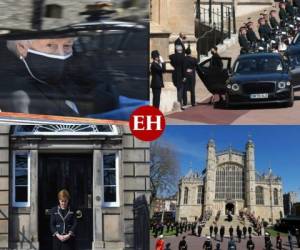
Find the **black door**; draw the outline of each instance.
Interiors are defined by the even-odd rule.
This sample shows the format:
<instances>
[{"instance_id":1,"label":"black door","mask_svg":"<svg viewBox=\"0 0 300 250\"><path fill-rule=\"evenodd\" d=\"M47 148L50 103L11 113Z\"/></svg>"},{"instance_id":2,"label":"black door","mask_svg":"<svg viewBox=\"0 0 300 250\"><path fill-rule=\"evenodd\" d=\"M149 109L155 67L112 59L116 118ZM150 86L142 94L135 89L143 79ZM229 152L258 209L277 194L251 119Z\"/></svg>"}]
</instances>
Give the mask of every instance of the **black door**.
<instances>
[{"instance_id":1,"label":"black door","mask_svg":"<svg viewBox=\"0 0 300 250\"><path fill-rule=\"evenodd\" d=\"M231 58L225 57L221 57L222 62L223 64L223 68L221 72L216 72L212 69L210 65L211 63L211 59L208 59L199 64L197 68L197 72L199 77L200 78L207 89L207 90L213 94L225 94L226 90L226 82L229 77L229 74L231 66Z\"/></svg>"},{"instance_id":2,"label":"black door","mask_svg":"<svg viewBox=\"0 0 300 250\"><path fill-rule=\"evenodd\" d=\"M76 250L90 249L93 237L92 227L93 223L92 216L92 155L82 154L72 154L68 155L62 154L39 154L39 165L38 174L39 180L38 187L39 191L38 195L39 203L39 240L41 249L48 250L52 249L52 238L49 223L50 217L48 210L57 205L58 205L57 194L61 189L67 189L70 193L71 196L70 205L76 212L78 223L77 228L75 233L76 237Z\"/></svg>"}]
</instances>

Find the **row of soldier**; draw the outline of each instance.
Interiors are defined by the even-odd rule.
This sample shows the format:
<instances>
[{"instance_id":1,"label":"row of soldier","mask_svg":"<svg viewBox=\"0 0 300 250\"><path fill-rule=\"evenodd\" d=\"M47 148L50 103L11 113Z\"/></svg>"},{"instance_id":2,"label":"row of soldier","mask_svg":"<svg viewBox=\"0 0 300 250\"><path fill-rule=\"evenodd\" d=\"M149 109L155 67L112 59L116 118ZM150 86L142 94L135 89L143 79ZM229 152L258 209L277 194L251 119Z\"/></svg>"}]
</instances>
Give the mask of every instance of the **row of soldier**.
<instances>
[{"instance_id":1,"label":"row of soldier","mask_svg":"<svg viewBox=\"0 0 300 250\"><path fill-rule=\"evenodd\" d=\"M250 20L243 26L239 30L239 42L241 49L241 54L249 52L254 45L262 41L270 41L275 30L279 29L281 27L285 27L286 23L290 20L292 20L297 13L296 9L299 9L295 1L293 4L292 0L288 0L287 2L283 2L279 3L279 11L278 16L281 22L278 22L277 15L277 10L271 10L268 17L266 9L263 14L261 12L258 21L258 27L259 39L254 30L254 23Z\"/></svg>"}]
</instances>

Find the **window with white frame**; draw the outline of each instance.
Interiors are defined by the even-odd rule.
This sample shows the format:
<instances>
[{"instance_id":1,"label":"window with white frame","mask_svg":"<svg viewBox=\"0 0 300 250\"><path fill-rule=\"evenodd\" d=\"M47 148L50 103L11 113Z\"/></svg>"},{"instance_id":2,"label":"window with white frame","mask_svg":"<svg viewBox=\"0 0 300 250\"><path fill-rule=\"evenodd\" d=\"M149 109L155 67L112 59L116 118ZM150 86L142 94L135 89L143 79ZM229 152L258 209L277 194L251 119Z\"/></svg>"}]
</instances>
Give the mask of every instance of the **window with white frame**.
<instances>
[{"instance_id":1,"label":"window with white frame","mask_svg":"<svg viewBox=\"0 0 300 250\"><path fill-rule=\"evenodd\" d=\"M119 206L119 171L118 154L116 153L106 153L104 154L103 155L103 206L108 207L114 207Z\"/></svg>"},{"instance_id":2,"label":"window with white frame","mask_svg":"<svg viewBox=\"0 0 300 250\"><path fill-rule=\"evenodd\" d=\"M29 207L30 205L30 156L28 151L15 151L13 154L13 206L16 207Z\"/></svg>"}]
</instances>

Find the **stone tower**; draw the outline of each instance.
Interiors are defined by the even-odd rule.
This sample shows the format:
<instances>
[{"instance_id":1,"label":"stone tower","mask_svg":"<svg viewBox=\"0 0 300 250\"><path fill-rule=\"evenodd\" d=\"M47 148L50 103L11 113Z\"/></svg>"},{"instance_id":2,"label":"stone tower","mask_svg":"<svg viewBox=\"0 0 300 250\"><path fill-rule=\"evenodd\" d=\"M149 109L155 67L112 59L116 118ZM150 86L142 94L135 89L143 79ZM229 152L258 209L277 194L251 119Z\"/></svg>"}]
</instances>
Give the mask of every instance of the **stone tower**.
<instances>
[{"instance_id":1,"label":"stone tower","mask_svg":"<svg viewBox=\"0 0 300 250\"><path fill-rule=\"evenodd\" d=\"M215 193L216 173L217 160L216 157L216 148L214 140L210 139L208 144L207 147L207 161L206 168L205 187L205 191L204 202L205 206L204 207L204 211L211 210L213 210L214 201L215 197Z\"/></svg>"},{"instance_id":2,"label":"stone tower","mask_svg":"<svg viewBox=\"0 0 300 250\"><path fill-rule=\"evenodd\" d=\"M245 196L246 204L247 209L252 212L255 210L256 201L255 188L255 178L256 174L255 165L255 146L252 140L250 139L249 139L246 145L246 154L245 165L246 169L245 174L245 192L246 198Z\"/></svg>"}]
</instances>

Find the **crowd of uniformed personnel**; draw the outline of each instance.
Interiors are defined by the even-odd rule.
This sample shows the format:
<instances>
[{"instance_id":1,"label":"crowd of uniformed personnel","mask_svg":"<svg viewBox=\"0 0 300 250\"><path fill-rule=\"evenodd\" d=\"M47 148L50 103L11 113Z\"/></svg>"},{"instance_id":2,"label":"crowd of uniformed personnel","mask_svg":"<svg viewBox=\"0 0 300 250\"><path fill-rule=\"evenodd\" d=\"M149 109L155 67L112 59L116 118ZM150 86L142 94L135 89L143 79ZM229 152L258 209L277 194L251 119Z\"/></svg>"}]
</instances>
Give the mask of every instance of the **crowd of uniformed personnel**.
<instances>
[{"instance_id":1,"label":"crowd of uniformed personnel","mask_svg":"<svg viewBox=\"0 0 300 250\"><path fill-rule=\"evenodd\" d=\"M252 237L254 233L258 236L264 236L264 249L269 250L276 248L277 249L283 249L283 241L279 232L277 233L275 246L273 244L271 235L264 230L265 226L264 220L254 216L254 214L241 211L240 210L238 218L242 226L238 226L234 229L232 225L227 229L224 225L218 227L220 215L220 212L215 216L213 224L209 225L209 234L205 235L202 235L202 230L206 223L212 215L211 211L206 213L195 222L167 222L165 223L152 221L151 228L153 236L157 239L155 245L155 250L172 250L170 249L188 250L189 240L185 238L188 235L196 237L200 237L204 236L205 238L202 248L208 250L217 249L221 249L221 243L226 235L229 235L228 246L228 250L236 250L238 246L240 247L244 246L248 250L258 249L255 245L255 243ZM171 246L171 242L165 245L164 237L164 233L172 235L175 230L175 236L178 237L182 234L182 238L179 242L178 246ZM296 239L296 243L297 247L300 247L300 234L299 229L295 228L294 234ZM289 249L293 249L294 245L292 233L288 232L288 241ZM246 217L252 226L246 226Z\"/></svg>"},{"instance_id":2,"label":"crowd of uniformed personnel","mask_svg":"<svg viewBox=\"0 0 300 250\"><path fill-rule=\"evenodd\" d=\"M279 11L274 9L267 13L266 9L262 14L261 12L257 22L258 24L258 37L254 30L254 22L250 20L242 26L239 30L239 42L241 49L241 54L248 53L252 49L254 45L262 41L266 42L271 40L275 30L282 28L284 28L287 22L292 19L299 14L298 10L300 10L300 0L287 0L284 2L279 2Z\"/></svg>"}]
</instances>

